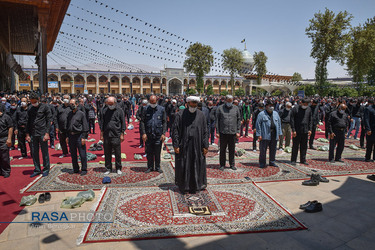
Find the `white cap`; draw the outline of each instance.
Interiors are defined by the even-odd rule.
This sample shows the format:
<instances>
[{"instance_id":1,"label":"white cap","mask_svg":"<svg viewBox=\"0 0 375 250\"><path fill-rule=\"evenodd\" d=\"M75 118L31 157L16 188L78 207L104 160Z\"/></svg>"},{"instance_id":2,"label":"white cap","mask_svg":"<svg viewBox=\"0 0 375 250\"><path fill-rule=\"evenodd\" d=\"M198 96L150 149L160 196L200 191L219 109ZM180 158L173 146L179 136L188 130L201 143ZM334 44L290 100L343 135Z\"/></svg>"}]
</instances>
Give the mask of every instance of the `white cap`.
<instances>
[{"instance_id":1,"label":"white cap","mask_svg":"<svg viewBox=\"0 0 375 250\"><path fill-rule=\"evenodd\" d=\"M189 102L200 102L200 98L196 96L190 96L188 97L187 97L186 101Z\"/></svg>"}]
</instances>

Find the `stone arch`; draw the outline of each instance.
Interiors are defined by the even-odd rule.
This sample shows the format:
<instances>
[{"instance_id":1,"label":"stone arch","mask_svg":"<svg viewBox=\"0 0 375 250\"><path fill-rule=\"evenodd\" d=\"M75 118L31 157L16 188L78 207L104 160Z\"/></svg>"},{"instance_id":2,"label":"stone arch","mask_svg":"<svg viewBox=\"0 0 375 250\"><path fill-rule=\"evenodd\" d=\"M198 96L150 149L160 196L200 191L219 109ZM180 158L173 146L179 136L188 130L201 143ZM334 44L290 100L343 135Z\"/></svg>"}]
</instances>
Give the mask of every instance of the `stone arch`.
<instances>
[{"instance_id":1,"label":"stone arch","mask_svg":"<svg viewBox=\"0 0 375 250\"><path fill-rule=\"evenodd\" d=\"M33 81L39 81L39 74L35 74L33 77Z\"/></svg>"},{"instance_id":2,"label":"stone arch","mask_svg":"<svg viewBox=\"0 0 375 250\"><path fill-rule=\"evenodd\" d=\"M153 84L160 84L160 78L156 77L153 79Z\"/></svg>"},{"instance_id":3,"label":"stone arch","mask_svg":"<svg viewBox=\"0 0 375 250\"><path fill-rule=\"evenodd\" d=\"M47 81L58 81L58 76L54 74L49 74L47 77Z\"/></svg>"},{"instance_id":4,"label":"stone arch","mask_svg":"<svg viewBox=\"0 0 375 250\"><path fill-rule=\"evenodd\" d=\"M74 76L74 82L80 83L84 83L85 81L85 80L83 76L78 74L79 75Z\"/></svg>"},{"instance_id":5,"label":"stone arch","mask_svg":"<svg viewBox=\"0 0 375 250\"><path fill-rule=\"evenodd\" d=\"M133 77L132 82L134 84L140 84L140 78L138 77Z\"/></svg>"},{"instance_id":6,"label":"stone arch","mask_svg":"<svg viewBox=\"0 0 375 250\"><path fill-rule=\"evenodd\" d=\"M87 83L95 84L96 82L96 77L92 76L94 75L89 75L87 78Z\"/></svg>"},{"instance_id":7,"label":"stone arch","mask_svg":"<svg viewBox=\"0 0 375 250\"><path fill-rule=\"evenodd\" d=\"M103 75L99 77L99 82L102 83L102 84L107 82L108 80L109 79L105 76Z\"/></svg>"},{"instance_id":8,"label":"stone arch","mask_svg":"<svg viewBox=\"0 0 375 250\"><path fill-rule=\"evenodd\" d=\"M122 83L130 83L130 78L126 76L122 77Z\"/></svg>"},{"instance_id":9,"label":"stone arch","mask_svg":"<svg viewBox=\"0 0 375 250\"><path fill-rule=\"evenodd\" d=\"M70 75L66 74L65 74L61 76L61 81L64 82L71 82L72 81L72 77Z\"/></svg>"},{"instance_id":10,"label":"stone arch","mask_svg":"<svg viewBox=\"0 0 375 250\"><path fill-rule=\"evenodd\" d=\"M218 80L214 80L213 84L214 86L218 86L219 85L219 81Z\"/></svg>"},{"instance_id":11,"label":"stone arch","mask_svg":"<svg viewBox=\"0 0 375 250\"><path fill-rule=\"evenodd\" d=\"M143 83L151 83L151 81L149 77L145 77L144 79L143 77Z\"/></svg>"},{"instance_id":12,"label":"stone arch","mask_svg":"<svg viewBox=\"0 0 375 250\"><path fill-rule=\"evenodd\" d=\"M196 84L196 80L194 79L190 79L189 84L190 85L195 85Z\"/></svg>"},{"instance_id":13,"label":"stone arch","mask_svg":"<svg viewBox=\"0 0 375 250\"><path fill-rule=\"evenodd\" d=\"M168 81L168 87L169 91L168 95L180 95L182 93L183 87L183 83L180 79L174 78L173 78Z\"/></svg>"},{"instance_id":14,"label":"stone arch","mask_svg":"<svg viewBox=\"0 0 375 250\"><path fill-rule=\"evenodd\" d=\"M110 78L111 82L111 83L115 83L118 84L119 82L119 78L117 76L113 76Z\"/></svg>"}]
</instances>

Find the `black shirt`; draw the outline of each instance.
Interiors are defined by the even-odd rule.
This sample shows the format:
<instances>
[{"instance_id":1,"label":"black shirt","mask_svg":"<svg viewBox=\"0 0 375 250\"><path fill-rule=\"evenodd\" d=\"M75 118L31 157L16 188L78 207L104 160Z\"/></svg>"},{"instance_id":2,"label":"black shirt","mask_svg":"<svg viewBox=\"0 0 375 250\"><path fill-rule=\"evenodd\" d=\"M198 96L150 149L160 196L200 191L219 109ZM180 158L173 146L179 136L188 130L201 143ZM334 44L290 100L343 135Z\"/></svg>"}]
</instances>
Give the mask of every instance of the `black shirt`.
<instances>
[{"instance_id":1,"label":"black shirt","mask_svg":"<svg viewBox=\"0 0 375 250\"><path fill-rule=\"evenodd\" d=\"M71 110L69 105L67 106L66 107L64 103L57 108L57 124L56 122L57 128L61 131L66 131L67 127L67 117L69 113Z\"/></svg>"},{"instance_id":2,"label":"black shirt","mask_svg":"<svg viewBox=\"0 0 375 250\"><path fill-rule=\"evenodd\" d=\"M28 110L28 121L26 129L26 133L33 136L43 136L47 133L49 133L52 120L52 116L50 108L45 104L41 103L38 107L31 106Z\"/></svg>"},{"instance_id":3,"label":"black shirt","mask_svg":"<svg viewBox=\"0 0 375 250\"><path fill-rule=\"evenodd\" d=\"M10 116L5 113L4 112L2 116L0 116L0 140L6 138L8 138L8 134L9 128L12 128L13 126L13 122Z\"/></svg>"},{"instance_id":4,"label":"black shirt","mask_svg":"<svg viewBox=\"0 0 375 250\"><path fill-rule=\"evenodd\" d=\"M27 125L28 115L27 116L28 110L28 108L18 107L16 113L16 122L15 126L18 130L20 127L24 127L24 129Z\"/></svg>"},{"instance_id":5,"label":"black shirt","mask_svg":"<svg viewBox=\"0 0 375 250\"><path fill-rule=\"evenodd\" d=\"M118 106L113 110L111 110L107 107L104 107L102 112L101 113L101 118L100 128L102 132L104 137L115 138L120 138L121 134L123 134L124 133L126 129L125 118L123 110Z\"/></svg>"},{"instance_id":6,"label":"black shirt","mask_svg":"<svg viewBox=\"0 0 375 250\"><path fill-rule=\"evenodd\" d=\"M347 115L344 111L344 114L342 114L338 111L340 110L336 110L332 112L331 111L330 116L328 122L328 130L330 134L336 130L344 130L348 127L349 123L348 120Z\"/></svg>"},{"instance_id":7,"label":"black shirt","mask_svg":"<svg viewBox=\"0 0 375 250\"><path fill-rule=\"evenodd\" d=\"M290 122L291 128L293 132L302 133L307 133L312 130L312 114L310 106L305 109L303 109L300 105L296 105L291 111L290 118Z\"/></svg>"},{"instance_id":8,"label":"black shirt","mask_svg":"<svg viewBox=\"0 0 375 250\"><path fill-rule=\"evenodd\" d=\"M68 113L67 120L67 129L70 135L72 133L82 134L83 139L87 139L88 135L88 129L89 131L87 120L85 114L85 113L80 110L76 109L78 110L75 112L72 111Z\"/></svg>"},{"instance_id":9,"label":"black shirt","mask_svg":"<svg viewBox=\"0 0 375 250\"><path fill-rule=\"evenodd\" d=\"M291 110L286 110L286 108L282 108L279 112L279 115L282 123L290 123L290 114Z\"/></svg>"}]
</instances>

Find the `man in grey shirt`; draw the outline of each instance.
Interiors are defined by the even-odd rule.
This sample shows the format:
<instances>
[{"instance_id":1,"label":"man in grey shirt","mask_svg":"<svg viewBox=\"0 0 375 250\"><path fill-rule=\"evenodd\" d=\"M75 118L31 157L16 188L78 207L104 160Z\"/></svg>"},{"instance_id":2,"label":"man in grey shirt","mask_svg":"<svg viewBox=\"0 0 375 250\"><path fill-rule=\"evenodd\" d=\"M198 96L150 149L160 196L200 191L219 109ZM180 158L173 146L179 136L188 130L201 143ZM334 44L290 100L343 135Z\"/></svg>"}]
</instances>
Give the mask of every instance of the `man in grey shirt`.
<instances>
[{"instance_id":1,"label":"man in grey shirt","mask_svg":"<svg viewBox=\"0 0 375 250\"><path fill-rule=\"evenodd\" d=\"M220 140L220 170L224 170L226 161L226 150L228 145L229 155L229 162L231 170L236 170L234 158L235 148L235 144L236 138L239 138L240 134L241 117L240 112L237 106L233 105L233 96L227 94L225 104L218 107L216 113L216 122L217 136Z\"/></svg>"}]
</instances>

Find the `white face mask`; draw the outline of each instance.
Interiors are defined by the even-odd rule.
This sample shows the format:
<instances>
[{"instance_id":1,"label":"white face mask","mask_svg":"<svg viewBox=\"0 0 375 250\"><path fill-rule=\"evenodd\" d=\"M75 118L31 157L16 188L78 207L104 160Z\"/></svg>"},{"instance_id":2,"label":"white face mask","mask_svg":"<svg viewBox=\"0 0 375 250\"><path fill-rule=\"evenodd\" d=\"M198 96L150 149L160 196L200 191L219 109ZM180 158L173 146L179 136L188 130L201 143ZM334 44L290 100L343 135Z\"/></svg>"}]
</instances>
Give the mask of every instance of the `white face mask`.
<instances>
[{"instance_id":1,"label":"white face mask","mask_svg":"<svg viewBox=\"0 0 375 250\"><path fill-rule=\"evenodd\" d=\"M304 105L300 106L303 108L301 109L307 109L308 106L303 106Z\"/></svg>"},{"instance_id":2,"label":"white face mask","mask_svg":"<svg viewBox=\"0 0 375 250\"><path fill-rule=\"evenodd\" d=\"M35 106L33 107L38 107L39 106L39 102L37 102L31 105Z\"/></svg>"},{"instance_id":3,"label":"white face mask","mask_svg":"<svg viewBox=\"0 0 375 250\"><path fill-rule=\"evenodd\" d=\"M110 110L114 110L116 106L114 105L108 105L108 106Z\"/></svg>"},{"instance_id":4,"label":"white face mask","mask_svg":"<svg viewBox=\"0 0 375 250\"><path fill-rule=\"evenodd\" d=\"M16 109L18 107L14 106L9 107L12 109Z\"/></svg>"},{"instance_id":5,"label":"white face mask","mask_svg":"<svg viewBox=\"0 0 375 250\"><path fill-rule=\"evenodd\" d=\"M24 107L28 106L27 105L27 103L25 102L21 102L21 106Z\"/></svg>"},{"instance_id":6,"label":"white face mask","mask_svg":"<svg viewBox=\"0 0 375 250\"><path fill-rule=\"evenodd\" d=\"M151 108L155 108L157 105L158 104L150 104Z\"/></svg>"},{"instance_id":7,"label":"white face mask","mask_svg":"<svg viewBox=\"0 0 375 250\"><path fill-rule=\"evenodd\" d=\"M192 108L194 107L189 107L189 112L193 113L196 112L197 108L198 107Z\"/></svg>"},{"instance_id":8,"label":"white face mask","mask_svg":"<svg viewBox=\"0 0 375 250\"><path fill-rule=\"evenodd\" d=\"M290 111L292 109L290 108L286 108L287 111Z\"/></svg>"},{"instance_id":9,"label":"white face mask","mask_svg":"<svg viewBox=\"0 0 375 250\"><path fill-rule=\"evenodd\" d=\"M2 100L3 105L5 102L6 104L6 100Z\"/></svg>"}]
</instances>

